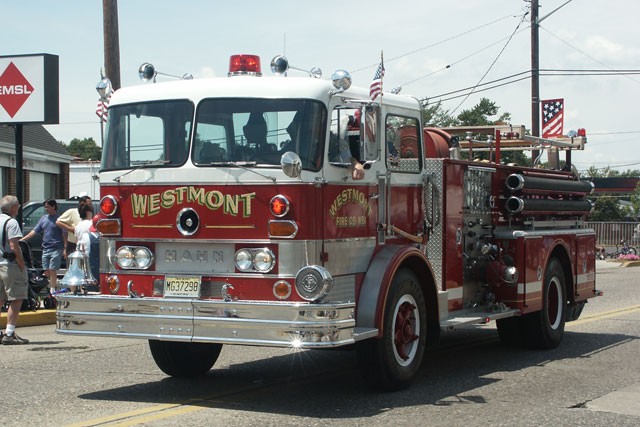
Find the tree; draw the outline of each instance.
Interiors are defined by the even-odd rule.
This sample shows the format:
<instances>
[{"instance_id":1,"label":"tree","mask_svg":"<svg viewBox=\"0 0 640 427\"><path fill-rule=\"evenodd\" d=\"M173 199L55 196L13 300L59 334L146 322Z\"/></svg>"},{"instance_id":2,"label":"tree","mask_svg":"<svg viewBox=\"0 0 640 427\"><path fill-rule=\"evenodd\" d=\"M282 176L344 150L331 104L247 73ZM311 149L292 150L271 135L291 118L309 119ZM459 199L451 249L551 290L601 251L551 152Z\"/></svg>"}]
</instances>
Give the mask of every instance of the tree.
<instances>
[{"instance_id":1,"label":"tree","mask_svg":"<svg viewBox=\"0 0 640 427\"><path fill-rule=\"evenodd\" d=\"M67 147L66 145L67 151L73 156L81 158L83 160L101 160L102 151L101 147L98 146L93 138L85 138L81 140L76 138L72 139Z\"/></svg>"},{"instance_id":2,"label":"tree","mask_svg":"<svg viewBox=\"0 0 640 427\"><path fill-rule=\"evenodd\" d=\"M624 217L624 213L618 202L617 198L611 195L602 195L596 199L594 209L587 219L590 221L621 221Z\"/></svg>"},{"instance_id":3,"label":"tree","mask_svg":"<svg viewBox=\"0 0 640 427\"><path fill-rule=\"evenodd\" d=\"M495 120L490 120L490 117L498 115L499 107L493 102L486 98L481 98L480 102L468 110L463 110L457 117L460 126L483 126L503 124L510 122L511 117L510 113L506 112L502 114Z\"/></svg>"},{"instance_id":4,"label":"tree","mask_svg":"<svg viewBox=\"0 0 640 427\"><path fill-rule=\"evenodd\" d=\"M634 211L630 213L629 217L630 216L634 217L637 221L640 216L640 181L636 186L634 191L630 196L631 209Z\"/></svg>"},{"instance_id":5,"label":"tree","mask_svg":"<svg viewBox=\"0 0 640 427\"><path fill-rule=\"evenodd\" d=\"M429 127L481 126L502 125L509 123L511 119L510 113L504 112L498 116L500 107L494 102L486 98L481 98L478 104L469 109L461 111L457 116L452 116L448 111L443 109L441 102L431 105L428 104L428 100L423 101L423 122ZM502 163L514 163L522 165L530 164L531 160L521 151L504 151L502 154ZM479 153L477 158L487 158L488 153ZM458 135L462 138L465 135ZM497 116L494 120L491 118Z\"/></svg>"},{"instance_id":6,"label":"tree","mask_svg":"<svg viewBox=\"0 0 640 427\"><path fill-rule=\"evenodd\" d=\"M486 98L481 98L478 104L467 110L463 110L456 116L451 115L448 110L443 109L441 102L431 105L427 101L423 101L423 120L425 126L436 127L471 126L478 126L501 125L510 122L511 116L509 112L504 112L494 120L489 119L497 115L500 107L494 102Z\"/></svg>"},{"instance_id":7,"label":"tree","mask_svg":"<svg viewBox=\"0 0 640 427\"><path fill-rule=\"evenodd\" d=\"M425 125L425 127L450 127L456 125L456 118L450 115L448 111L443 109L440 101L436 104L430 105L426 103L423 103L423 122Z\"/></svg>"}]
</instances>

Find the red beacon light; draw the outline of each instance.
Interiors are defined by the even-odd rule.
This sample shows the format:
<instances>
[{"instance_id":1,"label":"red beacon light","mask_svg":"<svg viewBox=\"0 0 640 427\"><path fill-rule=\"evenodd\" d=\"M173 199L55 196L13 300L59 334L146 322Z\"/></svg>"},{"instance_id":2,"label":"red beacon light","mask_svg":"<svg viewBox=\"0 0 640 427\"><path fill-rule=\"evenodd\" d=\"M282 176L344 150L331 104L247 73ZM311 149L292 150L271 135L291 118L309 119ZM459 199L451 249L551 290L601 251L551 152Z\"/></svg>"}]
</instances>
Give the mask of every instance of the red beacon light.
<instances>
[{"instance_id":1,"label":"red beacon light","mask_svg":"<svg viewBox=\"0 0 640 427\"><path fill-rule=\"evenodd\" d=\"M579 128L577 131L577 136L582 137L586 137L586 130L583 128Z\"/></svg>"},{"instance_id":2,"label":"red beacon light","mask_svg":"<svg viewBox=\"0 0 640 427\"><path fill-rule=\"evenodd\" d=\"M262 76L261 70L260 57L257 55L240 54L238 55L231 55L230 60L228 76L245 75Z\"/></svg>"}]
</instances>

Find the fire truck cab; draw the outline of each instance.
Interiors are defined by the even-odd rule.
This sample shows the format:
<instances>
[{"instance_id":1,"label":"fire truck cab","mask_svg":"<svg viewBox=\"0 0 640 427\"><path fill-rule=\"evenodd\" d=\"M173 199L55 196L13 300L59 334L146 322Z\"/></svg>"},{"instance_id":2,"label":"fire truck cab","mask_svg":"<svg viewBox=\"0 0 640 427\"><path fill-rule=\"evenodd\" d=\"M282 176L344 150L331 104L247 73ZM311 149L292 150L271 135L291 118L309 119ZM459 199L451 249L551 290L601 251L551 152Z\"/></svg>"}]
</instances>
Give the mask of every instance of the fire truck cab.
<instances>
[{"instance_id":1,"label":"fire truck cab","mask_svg":"<svg viewBox=\"0 0 640 427\"><path fill-rule=\"evenodd\" d=\"M157 367L173 377L203 375L212 368L223 344L318 349L354 345L365 379L376 387L393 390L408 386L419 371L426 347L436 343L441 331L497 320L498 335L505 343L550 349L560 344L565 323L578 317L587 299L595 296L595 233L581 225L592 204L584 198L594 189L571 172L500 163L501 129L483 129L459 140L453 130L423 129L421 104L417 99L386 92L372 102L367 89L352 87L348 72L338 72L330 79L284 76L287 64L282 56L271 62L275 77L262 77L257 56L232 57L228 78L178 80L119 89L111 97L100 175L101 208L96 227L101 233L100 292L61 295L57 309L57 333L147 339ZM585 137L565 142L513 139L511 145L538 149L554 148L565 151L584 148ZM353 167L364 167L363 179L354 179ZM473 157L484 150L489 161L476 161ZM147 68L140 72L155 81L155 73Z\"/></svg>"}]
</instances>

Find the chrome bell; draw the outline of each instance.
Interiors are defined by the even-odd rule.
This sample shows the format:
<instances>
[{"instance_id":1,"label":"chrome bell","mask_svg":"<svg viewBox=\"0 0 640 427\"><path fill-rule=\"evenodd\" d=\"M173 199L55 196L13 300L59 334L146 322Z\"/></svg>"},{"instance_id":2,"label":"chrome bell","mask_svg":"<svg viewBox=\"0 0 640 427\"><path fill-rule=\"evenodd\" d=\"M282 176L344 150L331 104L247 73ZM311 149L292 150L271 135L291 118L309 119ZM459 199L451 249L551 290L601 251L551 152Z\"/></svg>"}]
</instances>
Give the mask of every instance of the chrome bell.
<instances>
[{"instance_id":1,"label":"chrome bell","mask_svg":"<svg viewBox=\"0 0 640 427\"><path fill-rule=\"evenodd\" d=\"M95 285L97 284L97 280L92 275L89 262L89 258L84 251L76 250L67 257L67 271L63 278L58 281L59 286L66 287L85 287Z\"/></svg>"}]
</instances>

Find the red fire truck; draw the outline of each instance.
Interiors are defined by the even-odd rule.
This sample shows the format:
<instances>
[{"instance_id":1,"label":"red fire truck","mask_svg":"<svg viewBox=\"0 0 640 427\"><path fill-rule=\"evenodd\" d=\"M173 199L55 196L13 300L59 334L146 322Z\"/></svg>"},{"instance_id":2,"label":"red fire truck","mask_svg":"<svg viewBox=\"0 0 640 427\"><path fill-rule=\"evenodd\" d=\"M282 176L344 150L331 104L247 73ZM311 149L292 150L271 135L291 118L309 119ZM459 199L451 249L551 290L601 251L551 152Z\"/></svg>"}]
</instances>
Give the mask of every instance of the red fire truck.
<instances>
[{"instance_id":1,"label":"red fire truck","mask_svg":"<svg viewBox=\"0 0 640 427\"><path fill-rule=\"evenodd\" d=\"M162 371L175 377L203 375L213 367L223 344L318 349L353 346L366 380L376 387L393 390L408 386L420 368L425 349L437 342L441 331L496 321L498 334L502 342L534 348L554 348L560 344L566 322L577 319L588 299L595 296L595 231L583 227L583 217L593 208L586 197L594 188L571 171L570 151L584 148L585 136L559 140L524 137L524 129L508 127L469 129L458 138L458 130L424 129L421 102L411 97L386 92L372 102L367 89L352 87L349 73L337 70L332 79L287 76L288 61L279 56L271 63L275 76L262 77L258 56L232 56L229 77L170 81L119 89L111 97L100 175L101 197L98 229L101 233L100 294L63 295L58 300L57 333L147 339L155 362ZM503 164L505 149L567 152L563 167L550 170L528 165ZM353 165L364 166L364 179L354 179ZM155 81L156 72L148 63L141 73Z\"/></svg>"}]
</instances>

